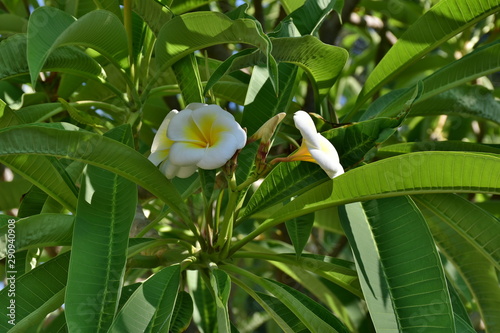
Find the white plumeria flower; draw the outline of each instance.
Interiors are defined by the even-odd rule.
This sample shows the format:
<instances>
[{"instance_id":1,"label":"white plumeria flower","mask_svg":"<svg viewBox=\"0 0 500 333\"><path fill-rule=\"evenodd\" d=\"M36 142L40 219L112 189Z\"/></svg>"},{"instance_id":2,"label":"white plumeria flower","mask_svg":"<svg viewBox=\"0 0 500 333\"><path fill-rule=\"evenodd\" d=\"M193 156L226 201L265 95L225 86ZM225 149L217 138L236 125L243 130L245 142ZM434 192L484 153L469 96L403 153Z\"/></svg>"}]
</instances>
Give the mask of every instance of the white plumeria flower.
<instances>
[{"instance_id":1,"label":"white plumeria flower","mask_svg":"<svg viewBox=\"0 0 500 333\"><path fill-rule=\"evenodd\" d=\"M223 166L240 149L246 144L246 133L236 121L232 115L218 106L199 103L190 103L183 111L172 110L167 116L156 133L151 150L150 161L156 165L160 164L160 170L170 179L175 177L186 178L192 175L198 168L207 169L215 169Z\"/></svg>"},{"instance_id":2,"label":"white plumeria flower","mask_svg":"<svg viewBox=\"0 0 500 333\"><path fill-rule=\"evenodd\" d=\"M301 133L303 138L301 146L294 154L289 157L291 161L307 161L317 163L327 174L331 179L344 173L344 170L339 160L339 156L334 146L324 137L319 133L317 131L314 123L310 116L305 111L297 111L294 115L294 123Z\"/></svg>"}]
</instances>

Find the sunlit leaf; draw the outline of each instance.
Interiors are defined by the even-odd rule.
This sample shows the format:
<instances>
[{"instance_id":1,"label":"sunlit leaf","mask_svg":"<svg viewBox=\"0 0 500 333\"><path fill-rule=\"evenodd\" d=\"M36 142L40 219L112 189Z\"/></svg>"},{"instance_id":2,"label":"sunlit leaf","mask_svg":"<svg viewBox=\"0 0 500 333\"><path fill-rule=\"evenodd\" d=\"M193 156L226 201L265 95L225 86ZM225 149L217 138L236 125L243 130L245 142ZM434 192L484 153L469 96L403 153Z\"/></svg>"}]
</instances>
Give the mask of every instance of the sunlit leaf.
<instances>
[{"instance_id":1,"label":"sunlit leaf","mask_svg":"<svg viewBox=\"0 0 500 333\"><path fill-rule=\"evenodd\" d=\"M366 100L385 84L394 78L406 68L439 45L455 35L471 26L487 16L497 12L500 8L500 1L496 0L487 2L480 0L443 0L434 5L431 9L422 16L399 38L397 42L387 53L377 66L371 73L366 82L358 99L357 107L362 106Z\"/></svg>"}]
</instances>

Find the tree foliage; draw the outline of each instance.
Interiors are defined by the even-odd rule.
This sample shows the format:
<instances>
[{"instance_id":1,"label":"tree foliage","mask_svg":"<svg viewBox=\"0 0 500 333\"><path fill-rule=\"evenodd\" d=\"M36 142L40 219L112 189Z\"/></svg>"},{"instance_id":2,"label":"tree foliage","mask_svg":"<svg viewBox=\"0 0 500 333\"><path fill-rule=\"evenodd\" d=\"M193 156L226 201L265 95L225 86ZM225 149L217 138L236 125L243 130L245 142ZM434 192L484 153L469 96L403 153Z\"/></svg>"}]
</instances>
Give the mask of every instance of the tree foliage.
<instances>
[{"instance_id":1,"label":"tree foliage","mask_svg":"<svg viewBox=\"0 0 500 333\"><path fill-rule=\"evenodd\" d=\"M499 0L334 0L234 1L162 0L37 1L5 0L0 2L0 242L4 282L0 295L1 332L199 332L500 332L500 203L500 89ZM221 170L199 170L189 178L168 180L148 159L155 134L168 111L184 109L190 103L217 104L229 111L247 132L248 142ZM311 113L317 130L336 147L345 173L331 180L316 163L285 160L298 148L301 138L291 116L300 109ZM281 116L272 126L266 121ZM272 141L261 139L265 131Z\"/></svg>"}]
</instances>

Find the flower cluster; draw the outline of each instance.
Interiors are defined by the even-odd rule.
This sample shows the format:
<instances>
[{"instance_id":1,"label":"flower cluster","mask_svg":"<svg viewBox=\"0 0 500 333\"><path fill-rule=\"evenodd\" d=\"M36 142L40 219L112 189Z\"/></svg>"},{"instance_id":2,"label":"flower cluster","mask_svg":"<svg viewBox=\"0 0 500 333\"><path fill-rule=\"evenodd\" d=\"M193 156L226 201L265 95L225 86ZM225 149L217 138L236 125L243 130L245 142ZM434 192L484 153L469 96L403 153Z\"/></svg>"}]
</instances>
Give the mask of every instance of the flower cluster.
<instances>
[{"instance_id":1,"label":"flower cluster","mask_svg":"<svg viewBox=\"0 0 500 333\"><path fill-rule=\"evenodd\" d=\"M232 115L218 106L198 103L191 103L182 111L173 110L166 116L154 138L149 159L153 163L159 166L161 171L170 179L175 177L186 178L192 175L198 168L207 169L215 169L223 166L231 159L238 150L243 148L247 141L246 133L236 121ZM303 138L301 147L293 154L285 158L274 159L277 161L305 161L317 163L327 174L331 179L344 173L344 170L339 161L338 153L332 144L316 130L314 123L309 115L303 111L299 111L294 114L293 119ZM284 112L271 119L253 136L250 140L260 139L263 146L261 159L265 161L271 138L278 124L284 118Z\"/></svg>"}]
</instances>

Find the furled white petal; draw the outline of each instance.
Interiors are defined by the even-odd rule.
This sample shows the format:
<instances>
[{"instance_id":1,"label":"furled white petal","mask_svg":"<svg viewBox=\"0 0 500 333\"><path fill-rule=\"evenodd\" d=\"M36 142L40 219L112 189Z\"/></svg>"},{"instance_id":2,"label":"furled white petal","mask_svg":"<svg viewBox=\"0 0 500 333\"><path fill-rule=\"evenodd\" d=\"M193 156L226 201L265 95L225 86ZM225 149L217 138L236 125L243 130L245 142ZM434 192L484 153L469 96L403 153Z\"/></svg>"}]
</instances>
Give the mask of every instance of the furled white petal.
<instances>
[{"instance_id":1,"label":"furled white petal","mask_svg":"<svg viewBox=\"0 0 500 333\"><path fill-rule=\"evenodd\" d=\"M174 142L170 150L169 160L174 164L180 166L184 166L195 165L203 158L205 153L206 147L201 147L195 144L188 142Z\"/></svg>"},{"instance_id":2,"label":"furled white petal","mask_svg":"<svg viewBox=\"0 0 500 333\"><path fill-rule=\"evenodd\" d=\"M337 152L333 145L325 138L319 134L321 138L319 139L320 143L319 149L313 148L309 148L309 152L316 162L327 173L330 178L333 178L340 175L344 173L344 170L342 166L339 161L339 157Z\"/></svg>"},{"instance_id":3,"label":"furled white petal","mask_svg":"<svg viewBox=\"0 0 500 333\"><path fill-rule=\"evenodd\" d=\"M224 165L234 154L238 148L237 145L238 143L235 138L231 133L220 133L220 140L214 145L206 149L203 157L197 164L200 168L209 170L218 168Z\"/></svg>"},{"instance_id":4,"label":"furled white petal","mask_svg":"<svg viewBox=\"0 0 500 333\"><path fill-rule=\"evenodd\" d=\"M160 165L160 171L165 174L165 175L168 179L172 179L176 177L183 178L187 178L196 172L197 168L196 166L188 166L184 167L178 166L174 164L167 160Z\"/></svg>"},{"instance_id":5,"label":"furled white petal","mask_svg":"<svg viewBox=\"0 0 500 333\"><path fill-rule=\"evenodd\" d=\"M311 146L319 147L319 143L317 134L318 134L314 123L312 119L309 114L304 111L296 111L293 117L296 128L300 131L303 138L308 141Z\"/></svg>"},{"instance_id":6,"label":"furled white petal","mask_svg":"<svg viewBox=\"0 0 500 333\"><path fill-rule=\"evenodd\" d=\"M303 136L303 143L300 150L292 156L291 160L296 160L313 161L319 165L327 174L331 179L344 173L344 169L340 163L338 154L335 148L330 141L317 132L314 123L308 114L303 111L297 111L294 116L294 121L296 126ZM304 150L304 142L307 149L307 154Z\"/></svg>"}]
</instances>

